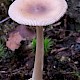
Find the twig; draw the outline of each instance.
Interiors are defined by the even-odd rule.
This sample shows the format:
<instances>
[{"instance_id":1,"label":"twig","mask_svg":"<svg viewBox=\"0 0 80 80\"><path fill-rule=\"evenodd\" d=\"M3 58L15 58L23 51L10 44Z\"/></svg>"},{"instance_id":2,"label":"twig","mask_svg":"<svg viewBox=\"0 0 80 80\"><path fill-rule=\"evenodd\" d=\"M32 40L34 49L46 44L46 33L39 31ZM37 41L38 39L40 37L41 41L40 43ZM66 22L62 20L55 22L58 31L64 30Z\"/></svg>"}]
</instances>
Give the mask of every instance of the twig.
<instances>
[{"instance_id":1,"label":"twig","mask_svg":"<svg viewBox=\"0 0 80 80\"><path fill-rule=\"evenodd\" d=\"M72 72L60 71L62 74L75 74L77 72Z\"/></svg>"},{"instance_id":2,"label":"twig","mask_svg":"<svg viewBox=\"0 0 80 80\"><path fill-rule=\"evenodd\" d=\"M11 18L9 17L6 18L0 21L0 25L1 24Z\"/></svg>"},{"instance_id":3,"label":"twig","mask_svg":"<svg viewBox=\"0 0 80 80\"><path fill-rule=\"evenodd\" d=\"M65 48L56 49L52 50L51 53L56 52L60 52L65 50L69 48L67 47L63 47Z\"/></svg>"}]
</instances>

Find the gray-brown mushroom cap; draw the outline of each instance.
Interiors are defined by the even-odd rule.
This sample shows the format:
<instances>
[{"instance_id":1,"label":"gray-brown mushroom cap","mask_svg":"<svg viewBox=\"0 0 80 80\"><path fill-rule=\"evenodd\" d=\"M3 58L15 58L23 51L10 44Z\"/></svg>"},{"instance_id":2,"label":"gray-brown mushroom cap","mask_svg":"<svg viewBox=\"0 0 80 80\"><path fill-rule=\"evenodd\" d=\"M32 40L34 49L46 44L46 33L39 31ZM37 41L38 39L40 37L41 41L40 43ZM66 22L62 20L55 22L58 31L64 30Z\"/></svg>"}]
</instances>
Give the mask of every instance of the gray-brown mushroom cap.
<instances>
[{"instance_id":1,"label":"gray-brown mushroom cap","mask_svg":"<svg viewBox=\"0 0 80 80\"><path fill-rule=\"evenodd\" d=\"M44 26L54 23L60 19L65 13L67 8L67 4L65 0L16 0L10 5L9 10L8 12L10 17L15 21L20 24L28 25L37 26Z\"/></svg>"}]
</instances>

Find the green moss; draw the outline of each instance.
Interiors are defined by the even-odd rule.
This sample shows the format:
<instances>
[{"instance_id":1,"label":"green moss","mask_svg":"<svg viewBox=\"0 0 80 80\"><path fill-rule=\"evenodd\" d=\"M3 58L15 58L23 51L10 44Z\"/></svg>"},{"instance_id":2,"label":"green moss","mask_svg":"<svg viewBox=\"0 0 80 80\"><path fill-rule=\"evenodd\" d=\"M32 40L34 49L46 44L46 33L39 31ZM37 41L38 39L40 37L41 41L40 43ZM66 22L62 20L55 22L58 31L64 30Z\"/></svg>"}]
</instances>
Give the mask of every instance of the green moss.
<instances>
[{"instance_id":1,"label":"green moss","mask_svg":"<svg viewBox=\"0 0 80 80\"><path fill-rule=\"evenodd\" d=\"M54 43L50 38L45 38L44 41L44 52L46 56L49 51L50 51L51 47ZM32 43L32 50L35 54L36 48L36 39L35 38L33 39L31 45Z\"/></svg>"},{"instance_id":2,"label":"green moss","mask_svg":"<svg viewBox=\"0 0 80 80\"><path fill-rule=\"evenodd\" d=\"M0 43L0 57L3 57L4 55L5 50L4 49L4 45Z\"/></svg>"}]
</instances>

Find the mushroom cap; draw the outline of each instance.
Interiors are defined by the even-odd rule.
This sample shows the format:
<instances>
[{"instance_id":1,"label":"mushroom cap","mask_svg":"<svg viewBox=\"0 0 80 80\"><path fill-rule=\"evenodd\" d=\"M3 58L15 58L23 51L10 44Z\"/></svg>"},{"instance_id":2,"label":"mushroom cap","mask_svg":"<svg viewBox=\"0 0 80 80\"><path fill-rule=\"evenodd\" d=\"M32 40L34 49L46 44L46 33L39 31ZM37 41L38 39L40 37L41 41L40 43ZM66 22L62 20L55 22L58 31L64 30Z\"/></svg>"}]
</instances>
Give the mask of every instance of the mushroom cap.
<instances>
[{"instance_id":1,"label":"mushroom cap","mask_svg":"<svg viewBox=\"0 0 80 80\"><path fill-rule=\"evenodd\" d=\"M54 23L60 19L65 13L67 9L67 4L65 0L16 0L10 5L8 13L10 17L11 18L18 23L21 24L35 26L44 26Z\"/></svg>"}]
</instances>

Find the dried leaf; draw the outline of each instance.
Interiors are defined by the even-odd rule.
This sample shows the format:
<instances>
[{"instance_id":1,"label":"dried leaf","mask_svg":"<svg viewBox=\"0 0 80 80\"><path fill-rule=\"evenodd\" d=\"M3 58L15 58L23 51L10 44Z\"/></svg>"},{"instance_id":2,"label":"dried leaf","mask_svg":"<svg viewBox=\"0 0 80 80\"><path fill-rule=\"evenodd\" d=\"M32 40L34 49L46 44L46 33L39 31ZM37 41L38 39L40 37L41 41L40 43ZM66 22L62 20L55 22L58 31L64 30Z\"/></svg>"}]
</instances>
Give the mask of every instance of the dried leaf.
<instances>
[{"instance_id":1,"label":"dried leaf","mask_svg":"<svg viewBox=\"0 0 80 80\"><path fill-rule=\"evenodd\" d=\"M35 36L35 31L31 29L29 29L29 26L20 25L18 26L17 27L14 31L14 33L17 32L19 32L22 37L28 39L28 40L32 40Z\"/></svg>"},{"instance_id":2,"label":"dried leaf","mask_svg":"<svg viewBox=\"0 0 80 80\"><path fill-rule=\"evenodd\" d=\"M20 42L25 39L19 34L19 32L15 33L14 34L12 33L10 34L7 42L6 41L6 46L13 51L15 51L15 49L18 49L20 45Z\"/></svg>"}]
</instances>

